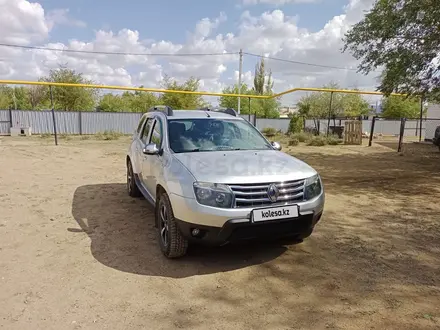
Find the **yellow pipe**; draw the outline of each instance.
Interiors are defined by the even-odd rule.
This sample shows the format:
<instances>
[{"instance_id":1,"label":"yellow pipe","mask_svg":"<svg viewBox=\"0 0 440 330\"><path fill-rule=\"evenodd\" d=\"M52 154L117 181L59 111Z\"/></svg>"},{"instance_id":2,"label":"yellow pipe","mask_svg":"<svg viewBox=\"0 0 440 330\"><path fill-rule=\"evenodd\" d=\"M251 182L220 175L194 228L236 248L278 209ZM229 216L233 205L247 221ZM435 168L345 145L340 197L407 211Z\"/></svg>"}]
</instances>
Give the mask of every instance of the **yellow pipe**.
<instances>
[{"instance_id":1,"label":"yellow pipe","mask_svg":"<svg viewBox=\"0 0 440 330\"><path fill-rule=\"evenodd\" d=\"M332 92L339 93L354 94L375 95L383 95L385 94L380 92L374 91L366 91L352 90L338 89L316 88L292 88L294 89L287 90L283 92L274 95L271 97L278 97L287 94L299 91L323 92ZM403 96L406 94L399 94L393 93L390 95L397 96Z\"/></svg>"},{"instance_id":2,"label":"yellow pipe","mask_svg":"<svg viewBox=\"0 0 440 330\"><path fill-rule=\"evenodd\" d=\"M8 80L0 80L0 84L30 85L52 86L69 87L82 87L86 88L107 89L117 90L138 91L151 92L164 93L187 94L197 95L214 96L241 97L251 98L266 99L271 98L271 96L259 95L236 94L214 93L213 92L195 91L169 90L150 88L130 87L124 86L111 86L107 85L85 84L63 83L48 82L32 81Z\"/></svg>"},{"instance_id":3,"label":"yellow pipe","mask_svg":"<svg viewBox=\"0 0 440 330\"><path fill-rule=\"evenodd\" d=\"M383 93L375 91L366 91L352 90L338 89L316 88L293 88L271 96L269 95L259 95L237 94L213 93L214 92L196 91L168 90L163 89L135 87L119 86L88 84L58 83L52 82L32 81L10 80L0 80L0 84L30 85L54 86L67 87L78 87L102 89L137 91L151 92L164 93L185 94L213 96L240 97L260 99L269 99L279 97L283 95L299 91L324 92L329 92L353 94L376 95L384 95ZM405 96L405 94L392 93L393 96Z\"/></svg>"}]
</instances>

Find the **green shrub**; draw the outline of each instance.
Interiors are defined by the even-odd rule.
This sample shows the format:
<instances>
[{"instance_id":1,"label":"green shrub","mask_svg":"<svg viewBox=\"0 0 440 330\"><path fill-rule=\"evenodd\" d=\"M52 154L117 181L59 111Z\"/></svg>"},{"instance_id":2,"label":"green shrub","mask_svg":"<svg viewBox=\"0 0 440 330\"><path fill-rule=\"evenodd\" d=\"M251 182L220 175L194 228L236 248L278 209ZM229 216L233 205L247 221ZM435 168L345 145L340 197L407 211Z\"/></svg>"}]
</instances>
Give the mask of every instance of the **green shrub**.
<instances>
[{"instance_id":1,"label":"green shrub","mask_svg":"<svg viewBox=\"0 0 440 330\"><path fill-rule=\"evenodd\" d=\"M120 138L123 134L115 131L109 130L111 131L105 130L107 131L97 133L96 135L96 139L101 140L116 140Z\"/></svg>"},{"instance_id":2,"label":"green shrub","mask_svg":"<svg viewBox=\"0 0 440 330\"><path fill-rule=\"evenodd\" d=\"M303 132L299 132L301 133L296 133L291 135L292 138L294 138L298 139L299 142L303 142L302 143L307 141L313 137L313 135Z\"/></svg>"},{"instance_id":3,"label":"green shrub","mask_svg":"<svg viewBox=\"0 0 440 330\"><path fill-rule=\"evenodd\" d=\"M49 133L43 133L39 136L42 138L50 138L51 136L51 134Z\"/></svg>"},{"instance_id":4,"label":"green shrub","mask_svg":"<svg viewBox=\"0 0 440 330\"><path fill-rule=\"evenodd\" d=\"M327 144L327 140L326 137L322 136L315 136L311 138L310 138L307 143L308 146L325 146Z\"/></svg>"},{"instance_id":5,"label":"green shrub","mask_svg":"<svg viewBox=\"0 0 440 330\"><path fill-rule=\"evenodd\" d=\"M303 117L298 115L299 114L293 114L291 117L288 130L289 133L299 133L303 131L304 127L304 119Z\"/></svg>"},{"instance_id":6,"label":"green shrub","mask_svg":"<svg viewBox=\"0 0 440 330\"><path fill-rule=\"evenodd\" d=\"M262 130L262 133L266 136L272 136L276 135L277 131L276 129L271 127L267 127Z\"/></svg>"},{"instance_id":7,"label":"green shrub","mask_svg":"<svg viewBox=\"0 0 440 330\"><path fill-rule=\"evenodd\" d=\"M330 135L327 137L327 141L328 145L338 145L341 141L337 135Z\"/></svg>"},{"instance_id":8,"label":"green shrub","mask_svg":"<svg viewBox=\"0 0 440 330\"><path fill-rule=\"evenodd\" d=\"M296 146L298 145L300 141L296 138L293 137L289 139L288 144L290 146Z\"/></svg>"}]
</instances>

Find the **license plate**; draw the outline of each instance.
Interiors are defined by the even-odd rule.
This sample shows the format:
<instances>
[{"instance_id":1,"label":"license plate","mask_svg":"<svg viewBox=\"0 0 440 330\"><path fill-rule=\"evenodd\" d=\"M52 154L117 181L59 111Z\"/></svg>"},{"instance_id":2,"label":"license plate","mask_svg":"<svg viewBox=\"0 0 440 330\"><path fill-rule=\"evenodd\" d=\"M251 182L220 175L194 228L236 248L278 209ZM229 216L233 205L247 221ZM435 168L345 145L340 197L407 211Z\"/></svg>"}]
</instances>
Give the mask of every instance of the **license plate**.
<instances>
[{"instance_id":1,"label":"license plate","mask_svg":"<svg viewBox=\"0 0 440 330\"><path fill-rule=\"evenodd\" d=\"M275 220L285 219L290 218L295 218L299 217L298 205L290 205L288 206L276 207L272 208L256 209L253 210L253 221L256 222Z\"/></svg>"}]
</instances>

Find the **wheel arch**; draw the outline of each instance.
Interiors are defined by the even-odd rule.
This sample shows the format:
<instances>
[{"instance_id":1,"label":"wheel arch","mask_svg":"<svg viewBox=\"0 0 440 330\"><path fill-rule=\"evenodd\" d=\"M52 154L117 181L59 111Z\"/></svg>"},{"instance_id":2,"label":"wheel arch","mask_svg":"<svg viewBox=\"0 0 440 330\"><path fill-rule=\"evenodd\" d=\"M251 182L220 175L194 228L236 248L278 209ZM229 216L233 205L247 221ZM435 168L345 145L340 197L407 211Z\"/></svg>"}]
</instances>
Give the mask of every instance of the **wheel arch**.
<instances>
[{"instance_id":1,"label":"wheel arch","mask_svg":"<svg viewBox=\"0 0 440 330\"><path fill-rule=\"evenodd\" d=\"M155 209L155 226L158 227L158 218L157 213L160 196L163 192L164 193L168 194L166 190L161 184L157 184L156 187L156 192Z\"/></svg>"}]
</instances>

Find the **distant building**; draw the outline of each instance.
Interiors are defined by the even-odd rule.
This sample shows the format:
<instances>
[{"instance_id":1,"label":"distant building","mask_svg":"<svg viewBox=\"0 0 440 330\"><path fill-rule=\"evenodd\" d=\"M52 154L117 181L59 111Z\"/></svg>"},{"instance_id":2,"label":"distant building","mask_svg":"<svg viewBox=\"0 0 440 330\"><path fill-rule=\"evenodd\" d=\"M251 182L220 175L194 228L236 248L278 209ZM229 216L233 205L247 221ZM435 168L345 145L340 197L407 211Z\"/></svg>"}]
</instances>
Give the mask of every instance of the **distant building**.
<instances>
[{"instance_id":1,"label":"distant building","mask_svg":"<svg viewBox=\"0 0 440 330\"><path fill-rule=\"evenodd\" d=\"M382 108L382 103L380 101L376 101L378 102L372 103L370 104L371 112L375 114L381 114L383 109Z\"/></svg>"},{"instance_id":2,"label":"distant building","mask_svg":"<svg viewBox=\"0 0 440 330\"><path fill-rule=\"evenodd\" d=\"M280 118L288 118L289 116L290 115L298 112L298 108L293 106L284 106L279 108Z\"/></svg>"}]
</instances>

